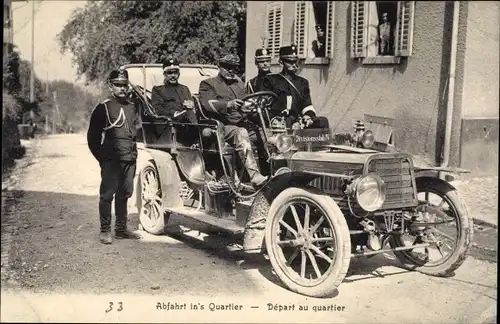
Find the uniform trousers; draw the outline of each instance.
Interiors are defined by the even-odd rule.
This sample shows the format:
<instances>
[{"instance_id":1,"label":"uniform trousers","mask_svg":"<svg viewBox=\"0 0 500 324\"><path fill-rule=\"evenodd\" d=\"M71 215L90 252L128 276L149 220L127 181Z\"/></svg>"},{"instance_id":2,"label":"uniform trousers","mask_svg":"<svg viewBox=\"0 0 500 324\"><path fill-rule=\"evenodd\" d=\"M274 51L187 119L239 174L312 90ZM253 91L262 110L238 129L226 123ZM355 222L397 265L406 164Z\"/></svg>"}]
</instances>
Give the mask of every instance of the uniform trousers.
<instances>
[{"instance_id":1,"label":"uniform trousers","mask_svg":"<svg viewBox=\"0 0 500 324\"><path fill-rule=\"evenodd\" d=\"M126 230L128 213L127 208L128 199L132 196L134 187L133 183L136 169L136 161L100 160L101 174L101 183L100 188L99 211L101 232L107 232L111 231L111 222L112 218L111 211L113 197L115 201L115 231L122 231Z\"/></svg>"}]
</instances>

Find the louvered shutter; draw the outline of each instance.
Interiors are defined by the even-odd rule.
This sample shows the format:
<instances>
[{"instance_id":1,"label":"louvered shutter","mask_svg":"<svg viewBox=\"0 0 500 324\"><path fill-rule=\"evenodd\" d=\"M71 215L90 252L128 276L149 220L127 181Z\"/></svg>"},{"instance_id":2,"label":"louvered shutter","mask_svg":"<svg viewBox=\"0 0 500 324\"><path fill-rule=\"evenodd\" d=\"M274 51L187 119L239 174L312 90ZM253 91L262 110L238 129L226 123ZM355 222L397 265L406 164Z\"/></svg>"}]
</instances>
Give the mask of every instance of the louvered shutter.
<instances>
[{"instance_id":1,"label":"louvered shutter","mask_svg":"<svg viewBox=\"0 0 500 324\"><path fill-rule=\"evenodd\" d=\"M364 57L365 55L366 42L365 41L365 27L366 5L366 1L352 1L351 5L351 56L354 58Z\"/></svg>"},{"instance_id":2,"label":"louvered shutter","mask_svg":"<svg viewBox=\"0 0 500 324\"><path fill-rule=\"evenodd\" d=\"M282 31L282 21L283 3L268 3L267 14L268 19L267 30L269 34L266 47L271 50L271 56L276 59L279 55L279 48L281 47Z\"/></svg>"},{"instance_id":3,"label":"louvered shutter","mask_svg":"<svg viewBox=\"0 0 500 324\"><path fill-rule=\"evenodd\" d=\"M325 43L326 49L326 57L332 57L333 53L333 40L334 40L333 36L335 31L334 20L334 10L335 2L332 1L328 1L327 6L327 14L326 31L325 29L326 35L326 45Z\"/></svg>"},{"instance_id":4,"label":"louvered shutter","mask_svg":"<svg viewBox=\"0 0 500 324\"><path fill-rule=\"evenodd\" d=\"M395 36L395 56L411 56L412 52L412 39L413 33L414 13L415 1L398 1L398 12L397 16L398 18L396 31Z\"/></svg>"},{"instance_id":5,"label":"louvered shutter","mask_svg":"<svg viewBox=\"0 0 500 324\"><path fill-rule=\"evenodd\" d=\"M303 57L307 56L306 49L307 39L306 26L308 25L309 11L309 4L305 1L295 1L295 11L294 34L294 43L297 47L298 51L298 56L303 58Z\"/></svg>"}]
</instances>

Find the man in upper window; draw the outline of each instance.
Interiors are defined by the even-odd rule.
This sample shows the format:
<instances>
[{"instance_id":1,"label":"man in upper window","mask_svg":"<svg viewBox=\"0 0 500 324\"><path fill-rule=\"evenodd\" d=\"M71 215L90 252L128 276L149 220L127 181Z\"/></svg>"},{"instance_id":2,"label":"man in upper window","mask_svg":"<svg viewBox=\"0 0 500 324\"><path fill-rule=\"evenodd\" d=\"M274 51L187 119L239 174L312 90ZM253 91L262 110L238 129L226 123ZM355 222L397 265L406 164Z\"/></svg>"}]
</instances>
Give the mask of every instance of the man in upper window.
<instances>
[{"instance_id":1,"label":"man in upper window","mask_svg":"<svg viewBox=\"0 0 500 324\"><path fill-rule=\"evenodd\" d=\"M152 96L151 103L153 107L158 115L168 117L178 122L197 123L197 119L194 110L194 103L192 99L192 96L188 87L177 82L180 76L180 67L177 59L171 57L163 63L164 84L159 86L154 86L152 89Z\"/></svg>"},{"instance_id":2,"label":"man in upper window","mask_svg":"<svg viewBox=\"0 0 500 324\"><path fill-rule=\"evenodd\" d=\"M280 73L270 74L265 77L262 84L262 91L270 91L275 93L278 97L271 110L271 117L281 116L285 116L287 128L291 128L293 124L297 122L301 116L304 124L305 128L329 128L329 123L327 117L317 116L311 100L310 89L308 80L297 75L298 66L299 60L297 52L297 48L294 44L290 46L285 46L280 48L279 52L280 64L284 67Z\"/></svg>"},{"instance_id":3,"label":"man in upper window","mask_svg":"<svg viewBox=\"0 0 500 324\"><path fill-rule=\"evenodd\" d=\"M324 57L326 56L326 52L325 45L326 39L324 29L322 25L318 25L314 28L316 28L317 36L317 40L312 41L312 49L315 55L315 57Z\"/></svg>"},{"instance_id":4,"label":"man in upper window","mask_svg":"<svg viewBox=\"0 0 500 324\"><path fill-rule=\"evenodd\" d=\"M270 51L264 48L256 49L254 60L255 58L255 64L258 70L258 75L250 80L247 84L247 89L248 93L253 93L261 91L261 87L264 77L270 73L271 58Z\"/></svg>"},{"instance_id":5,"label":"man in upper window","mask_svg":"<svg viewBox=\"0 0 500 324\"><path fill-rule=\"evenodd\" d=\"M382 19L383 23L382 23L378 26L379 32L380 50L380 54L385 55L390 55L391 53L392 48L391 39L391 24L388 20L388 15L385 11L382 15Z\"/></svg>"},{"instance_id":6,"label":"man in upper window","mask_svg":"<svg viewBox=\"0 0 500 324\"><path fill-rule=\"evenodd\" d=\"M229 54L219 59L219 74L215 77L204 80L200 83L199 92L200 102L204 109L214 116L224 124L224 139L238 151L240 158L249 174L252 185L258 188L268 179L261 174L252 151L251 145L251 141L258 142L257 135L254 131L247 131L248 123L247 125L248 116L240 110L244 103L241 99L247 95L244 82L236 75L240 62L239 57L235 55Z\"/></svg>"}]
</instances>

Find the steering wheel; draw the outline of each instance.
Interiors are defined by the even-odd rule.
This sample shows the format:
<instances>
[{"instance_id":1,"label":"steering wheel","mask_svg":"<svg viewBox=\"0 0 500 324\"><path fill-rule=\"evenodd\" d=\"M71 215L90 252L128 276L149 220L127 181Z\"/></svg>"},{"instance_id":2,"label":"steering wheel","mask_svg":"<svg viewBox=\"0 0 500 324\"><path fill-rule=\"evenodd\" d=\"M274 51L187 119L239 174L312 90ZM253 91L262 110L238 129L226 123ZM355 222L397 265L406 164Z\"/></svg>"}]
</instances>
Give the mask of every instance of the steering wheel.
<instances>
[{"instance_id":1,"label":"steering wheel","mask_svg":"<svg viewBox=\"0 0 500 324\"><path fill-rule=\"evenodd\" d=\"M239 109L243 112L248 113L254 112L257 106L266 107L271 107L278 98L278 97L275 93L268 91L260 91L255 93L254 93L244 97L244 98L240 99L246 103Z\"/></svg>"}]
</instances>

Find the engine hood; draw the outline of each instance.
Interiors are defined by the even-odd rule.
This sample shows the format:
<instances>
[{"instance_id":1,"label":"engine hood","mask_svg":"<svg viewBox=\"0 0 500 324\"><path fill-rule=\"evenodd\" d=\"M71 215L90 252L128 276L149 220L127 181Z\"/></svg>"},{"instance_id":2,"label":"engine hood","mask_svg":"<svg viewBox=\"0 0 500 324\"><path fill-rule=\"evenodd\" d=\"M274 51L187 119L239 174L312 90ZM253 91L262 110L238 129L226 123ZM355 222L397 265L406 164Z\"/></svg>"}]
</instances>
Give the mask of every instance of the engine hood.
<instances>
[{"instance_id":1,"label":"engine hood","mask_svg":"<svg viewBox=\"0 0 500 324\"><path fill-rule=\"evenodd\" d=\"M406 158L411 160L411 158L408 154L398 153L384 153L373 151L363 153L331 152L315 152L301 151L293 154L289 159L289 165L291 170L315 173L322 173L350 175L350 176L363 174L365 165L370 160L374 158Z\"/></svg>"}]
</instances>

